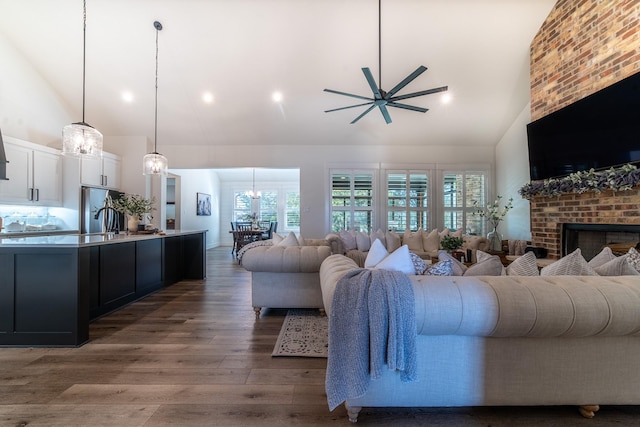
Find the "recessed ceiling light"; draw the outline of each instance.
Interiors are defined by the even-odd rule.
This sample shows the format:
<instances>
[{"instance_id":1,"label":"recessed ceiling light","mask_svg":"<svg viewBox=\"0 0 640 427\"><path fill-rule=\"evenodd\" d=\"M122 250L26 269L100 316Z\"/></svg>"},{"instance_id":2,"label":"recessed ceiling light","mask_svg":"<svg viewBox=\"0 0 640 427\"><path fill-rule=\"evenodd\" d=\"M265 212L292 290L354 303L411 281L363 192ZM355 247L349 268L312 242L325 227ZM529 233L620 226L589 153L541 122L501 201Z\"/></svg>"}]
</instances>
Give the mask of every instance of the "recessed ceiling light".
<instances>
[{"instance_id":1,"label":"recessed ceiling light","mask_svg":"<svg viewBox=\"0 0 640 427\"><path fill-rule=\"evenodd\" d=\"M122 98L124 102L129 103L133 102L134 98L133 94L130 92L126 91L122 93Z\"/></svg>"},{"instance_id":2,"label":"recessed ceiling light","mask_svg":"<svg viewBox=\"0 0 640 427\"><path fill-rule=\"evenodd\" d=\"M202 96L203 101L208 104L213 103L214 99L213 94L212 94L209 92L205 92Z\"/></svg>"},{"instance_id":3,"label":"recessed ceiling light","mask_svg":"<svg viewBox=\"0 0 640 427\"><path fill-rule=\"evenodd\" d=\"M444 93L441 97L441 102L444 104L450 103L452 99L452 95L449 93Z\"/></svg>"},{"instance_id":4,"label":"recessed ceiling light","mask_svg":"<svg viewBox=\"0 0 640 427\"><path fill-rule=\"evenodd\" d=\"M277 91L273 93L272 98L274 102L278 103L282 102L283 98L283 94L280 92Z\"/></svg>"}]
</instances>

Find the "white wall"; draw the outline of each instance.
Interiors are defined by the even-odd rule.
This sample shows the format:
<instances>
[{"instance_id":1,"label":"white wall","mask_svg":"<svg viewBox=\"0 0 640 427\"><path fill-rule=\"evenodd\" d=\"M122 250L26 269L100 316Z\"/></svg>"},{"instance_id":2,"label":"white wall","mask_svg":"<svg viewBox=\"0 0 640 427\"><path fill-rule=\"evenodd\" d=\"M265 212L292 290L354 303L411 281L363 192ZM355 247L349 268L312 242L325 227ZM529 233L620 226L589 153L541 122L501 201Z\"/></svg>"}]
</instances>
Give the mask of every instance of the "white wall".
<instances>
[{"instance_id":1,"label":"white wall","mask_svg":"<svg viewBox=\"0 0 640 427\"><path fill-rule=\"evenodd\" d=\"M171 168L171 173L180 176L180 201L176 200L176 209L180 209L180 229L189 230L208 230L207 235L207 248L215 247L220 245L221 237L221 233L228 233L228 227L221 230L220 223L220 181L215 171L205 170L175 169ZM196 216L197 196L198 192L211 195L212 212L210 216Z\"/></svg>"},{"instance_id":2,"label":"white wall","mask_svg":"<svg viewBox=\"0 0 640 427\"><path fill-rule=\"evenodd\" d=\"M518 190L526 183L530 181L528 157L526 126L531 120L529 103L525 107L497 145L495 150L496 154L496 192L505 199L513 197L513 209L508 213L499 230L505 239L531 240L530 223L530 203L518 194Z\"/></svg>"}]
</instances>

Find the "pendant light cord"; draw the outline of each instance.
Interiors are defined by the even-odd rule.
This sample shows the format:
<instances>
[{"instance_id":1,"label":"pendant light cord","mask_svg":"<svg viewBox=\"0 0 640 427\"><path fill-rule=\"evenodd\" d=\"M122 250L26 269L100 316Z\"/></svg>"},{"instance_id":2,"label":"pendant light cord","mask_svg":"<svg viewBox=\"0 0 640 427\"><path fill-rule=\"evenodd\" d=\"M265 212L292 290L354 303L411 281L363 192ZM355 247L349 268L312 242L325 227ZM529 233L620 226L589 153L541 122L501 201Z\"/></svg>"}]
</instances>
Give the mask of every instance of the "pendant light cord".
<instances>
[{"instance_id":1,"label":"pendant light cord","mask_svg":"<svg viewBox=\"0 0 640 427\"><path fill-rule=\"evenodd\" d=\"M158 112L158 50L159 52L158 45L158 35L160 30L162 29L162 25L157 21L155 21L154 26L156 29L156 55L155 59L156 63L155 76L155 102L154 135L154 153L157 154L157 134Z\"/></svg>"},{"instance_id":2,"label":"pendant light cord","mask_svg":"<svg viewBox=\"0 0 640 427\"><path fill-rule=\"evenodd\" d=\"M83 3L83 66L82 89L82 124L86 126L85 119L85 91L86 81L85 77L86 71L86 0L84 0Z\"/></svg>"}]
</instances>

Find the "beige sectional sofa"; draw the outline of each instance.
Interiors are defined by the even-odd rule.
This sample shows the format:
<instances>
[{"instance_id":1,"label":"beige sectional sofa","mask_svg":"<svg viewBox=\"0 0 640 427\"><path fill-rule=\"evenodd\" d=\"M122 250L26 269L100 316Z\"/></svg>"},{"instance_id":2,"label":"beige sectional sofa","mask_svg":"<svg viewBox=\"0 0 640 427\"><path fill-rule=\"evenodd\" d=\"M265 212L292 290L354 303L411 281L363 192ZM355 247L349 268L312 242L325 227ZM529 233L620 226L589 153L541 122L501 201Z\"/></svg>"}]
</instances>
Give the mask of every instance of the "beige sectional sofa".
<instances>
[{"instance_id":1,"label":"beige sectional sofa","mask_svg":"<svg viewBox=\"0 0 640 427\"><path fill-rule=\"evenodd\" d=\"M241 262L246 270L251 271L252 279L252 305L257 319L260 315L262 307L279 308L316 308L323 310L322 296L320 291L319 274L320 265L332 253L328 242L323 239L306 239L303 246L294 246L266 245L250 247L242 254Z\"/></svg>"},{"instance_id":2,"label":"beige sectional sofa","mask_svg":"<svg viewBox=\"0 0 640 427\"><path fill-rule=\"evenodd\" d=\"M537 405L578 405L582 414L591 417L601 404L640 405L640 277L636 275L624 276L432 276L408 275L415 299L417 382L402 382L400 372L384 369L380 379L371 380L365 393L346 397L345 403L351 420L355 422L361 407L419 407ZM332 311L333 299L338 281L348 272L358 268L356 262L344 255L332 255L321 264L320 277L324 306L330 321L329 366L332 358L331 349L345 336L332 331L333 318L339 314ZM353 349L353 357L369 349Z\"/></svg>"}]
</instances>

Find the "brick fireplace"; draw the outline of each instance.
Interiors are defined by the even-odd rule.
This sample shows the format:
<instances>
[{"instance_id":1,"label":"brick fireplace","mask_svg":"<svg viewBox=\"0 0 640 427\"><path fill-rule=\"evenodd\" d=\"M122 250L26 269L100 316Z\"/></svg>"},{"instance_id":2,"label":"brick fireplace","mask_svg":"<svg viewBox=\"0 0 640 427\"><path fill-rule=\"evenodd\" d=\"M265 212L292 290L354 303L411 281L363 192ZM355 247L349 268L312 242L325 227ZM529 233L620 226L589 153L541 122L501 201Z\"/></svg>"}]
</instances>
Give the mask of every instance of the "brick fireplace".
<instances>
[{"instance_id":1,"label":"brick fireplace","mask_svg":"<svg viewBox=\"0 0 640 427\"><path fill-rule=\"evenodd\" d=\"M562 246L562 233L564 224L587 224L602 225L603 230L617 228L608 226L626 226L619 229L628 229L627 225L640 227L640 188L636 187L632 190L619 192L606 191L601 193L565 194L557 197L535 196L530 200L531 212L531 223L532 245L541 246L548 250L548 257L557 259L563 255ZM619 240L620 236L611 238Z\"/></svg>"},{"instance_id":2,"label":"brick fireplace","mask_svg":"<svg viewBox=\"0 0 640 427\"><path fill-rule=\"evenodd\" d=\"M558 0L532 42L530 61L531 99L531 119L535 120L640 71L640 2L631 0L602 1L598 0ZM530 200L531 231L532 245L547 247L550 258L559 258L562 254L562 231L564 224L592 224L625 226L640 225L640 187L629 191L575 194L567 194L557 197L536 196Z\"/></svg>"}]
</instances>

